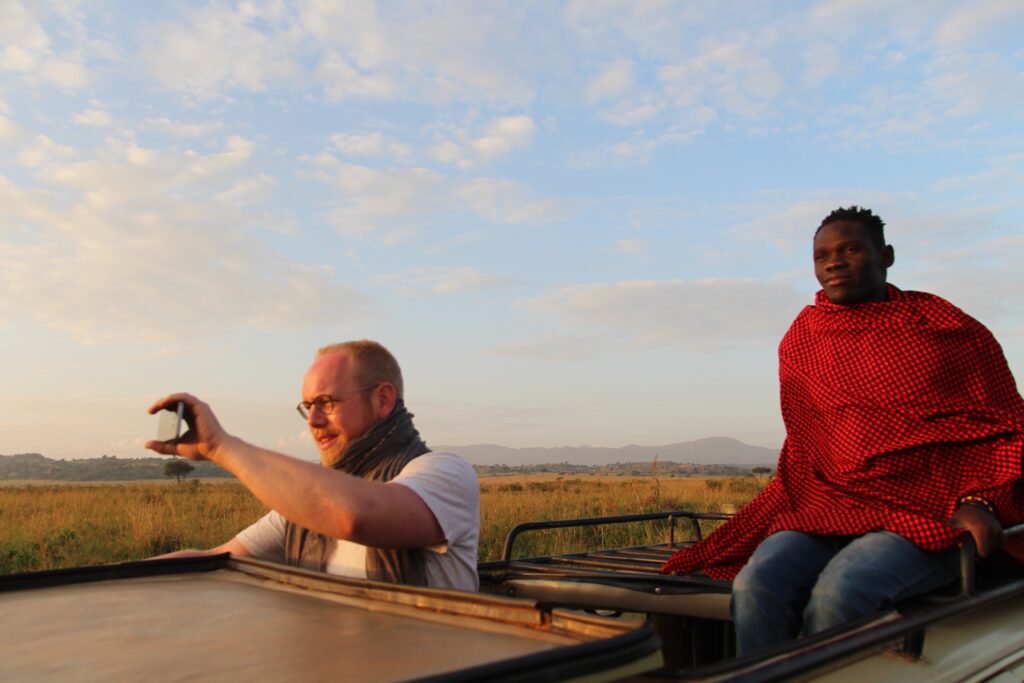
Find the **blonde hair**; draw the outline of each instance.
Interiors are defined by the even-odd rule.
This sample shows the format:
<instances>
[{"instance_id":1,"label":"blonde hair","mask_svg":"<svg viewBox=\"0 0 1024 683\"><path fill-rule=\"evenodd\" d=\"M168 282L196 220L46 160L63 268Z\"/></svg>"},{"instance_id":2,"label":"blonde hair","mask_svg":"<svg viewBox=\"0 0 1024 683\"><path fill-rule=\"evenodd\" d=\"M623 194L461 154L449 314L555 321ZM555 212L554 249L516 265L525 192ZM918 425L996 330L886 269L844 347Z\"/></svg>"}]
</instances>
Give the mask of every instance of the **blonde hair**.
<instances>
[{"instance_id":1,"label":"blonde hair","mask_svg":"<svg viewBox=\"0 0 1024 683\"><path fill-rule=\"evenodd\" d=\"M371 386L386 382L392 384L396 391L397 398L402 399L404 393L402 373L397 360L380 342L365 339L331 344L317 350L316 358L339 352L348 353L353 360L355 377L360 386Z\"/></svg>"}]
</instances>

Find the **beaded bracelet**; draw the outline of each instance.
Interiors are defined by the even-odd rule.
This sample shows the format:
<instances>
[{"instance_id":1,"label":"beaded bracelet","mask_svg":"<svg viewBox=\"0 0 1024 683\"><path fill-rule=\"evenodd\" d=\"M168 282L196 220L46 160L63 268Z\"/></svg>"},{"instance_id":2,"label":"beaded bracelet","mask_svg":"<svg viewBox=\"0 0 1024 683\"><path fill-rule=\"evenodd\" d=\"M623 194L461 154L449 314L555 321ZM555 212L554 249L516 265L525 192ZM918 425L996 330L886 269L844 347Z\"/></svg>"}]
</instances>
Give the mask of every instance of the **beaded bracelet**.
<instances>
[{"instance_id":1,"label":"beaded bracelet","mask_svg":"<svg viewBox=\"0 0 1024 683\"><path fill-rule=\"evenodd\" d=\"M995 517L998 517L994 507L990 502L981 496L971 495L965 495L957 500L957 507L964 505L969 505L987 510L991 514Z\"/></svg>"}]
</instances>

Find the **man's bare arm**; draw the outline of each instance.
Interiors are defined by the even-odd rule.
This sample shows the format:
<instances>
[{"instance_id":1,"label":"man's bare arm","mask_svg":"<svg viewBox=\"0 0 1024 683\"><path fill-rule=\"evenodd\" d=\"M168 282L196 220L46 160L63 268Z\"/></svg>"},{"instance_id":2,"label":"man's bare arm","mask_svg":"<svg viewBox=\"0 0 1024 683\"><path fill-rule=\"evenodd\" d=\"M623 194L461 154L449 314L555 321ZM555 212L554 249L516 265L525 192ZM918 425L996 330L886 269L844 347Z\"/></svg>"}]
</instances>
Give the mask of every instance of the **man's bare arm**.
<instances>
[{"instance_id":1,"label":"man's bare arm","mask_svg":"<svg viewBox=\"0 0 1024 683\"><path fill-rule=\"evenodd\" d=\"M185 402L190 428L184 439L173 445L151 440L145 447L163 454L180 456L195 460L210 460L232 473L262 502L295 523L334 538L350 540L367 546L397 548L425 547L444 542L443 532L431 511L416 493L399 483L384 483L366 480L252 445L226 433L206 404L187 394L173 394L155 403L149 410L154 413L180 400Z\"/></svg>"},{"instance_id":2,"label":"man's bare arm","mask_svg":"<svg viewBox=\"0 0 1024 683\"><path fill-rule=\"evenodd\" d=\"M213 548L205 550L190 549L186 549L148 558L146 559L165 559L209 556L221 554L227 552L236 557L251 557L251 554L245 546L234 538L229 541Z\"/></svg>"}]
</instances>

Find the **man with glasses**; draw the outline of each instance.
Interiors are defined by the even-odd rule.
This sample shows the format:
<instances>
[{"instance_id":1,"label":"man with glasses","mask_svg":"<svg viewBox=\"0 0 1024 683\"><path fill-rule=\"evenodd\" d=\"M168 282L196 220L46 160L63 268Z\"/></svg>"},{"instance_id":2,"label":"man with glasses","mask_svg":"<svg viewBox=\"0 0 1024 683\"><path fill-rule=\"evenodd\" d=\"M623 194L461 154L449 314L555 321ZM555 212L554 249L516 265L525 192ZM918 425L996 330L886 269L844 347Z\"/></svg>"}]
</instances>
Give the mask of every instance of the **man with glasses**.
<instances>
[{"instance_id":1,"label":"man with glasses","mask_svg":"<svg viewBox=\"0 0 1024 683\"><path fill-rule=\"evenodd\" d=\"M234 555L276 561L343 576L474 591L478 588L476 561L479 527L479 483L471 466L456 454L430 452L419 436L403 403L403 379L396 359L378 342L361 340L322 347L305 376L299 410L322 454L320 466L249 444L223 430L208 405L188 394L172 394L156 402L149 410L152 414L183 401L189 430L177 443L150 441L145 447L160 453L213 462L232 473L272 511L226 543L206 551L188 550L170 554L179 557L229 552Z\"/></svg>"}]
</instances>

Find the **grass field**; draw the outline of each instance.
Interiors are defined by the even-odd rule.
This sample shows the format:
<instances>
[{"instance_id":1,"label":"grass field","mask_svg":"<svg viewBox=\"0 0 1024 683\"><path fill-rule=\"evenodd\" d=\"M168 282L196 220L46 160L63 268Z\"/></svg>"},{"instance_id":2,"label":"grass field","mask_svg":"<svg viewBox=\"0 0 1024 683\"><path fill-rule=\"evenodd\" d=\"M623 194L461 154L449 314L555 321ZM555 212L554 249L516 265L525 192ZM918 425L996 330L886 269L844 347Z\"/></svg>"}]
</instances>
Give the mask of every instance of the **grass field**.
<instances>
[{"instance_id":1,"label":"grass field","mask_svg":"<svg viewBox=\"0 0 1024 683\"><path fill-rule=\"evenodd\" d=\"M99 484L61 484L10 482L0 488L0 574L133 560L183 548L205 548L220 544L265 513L265 509L240 483L192 480L179 485L171 482ZM529 521L639 513L675 509L734 511L761 490L767 481L752 477L718 478L656 478L538 475L481 479L481 528L479 560L499 558L507 531L516 524ZM517 555L543 555L591 546L617 546L659 542L665 538L665 527L659 523L640 523L619 527L602 527L527 534L517 542Z\"/></svg>"}]
</instances>

